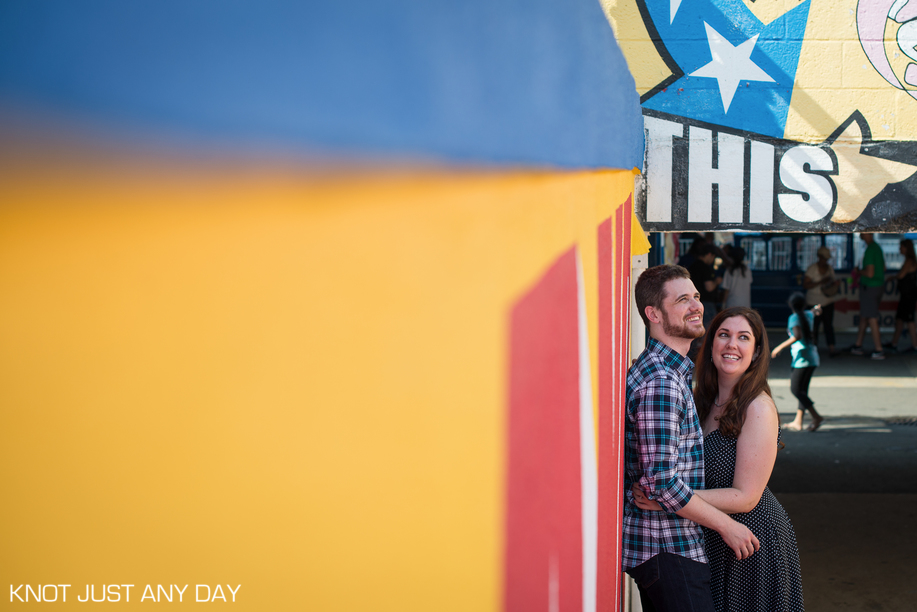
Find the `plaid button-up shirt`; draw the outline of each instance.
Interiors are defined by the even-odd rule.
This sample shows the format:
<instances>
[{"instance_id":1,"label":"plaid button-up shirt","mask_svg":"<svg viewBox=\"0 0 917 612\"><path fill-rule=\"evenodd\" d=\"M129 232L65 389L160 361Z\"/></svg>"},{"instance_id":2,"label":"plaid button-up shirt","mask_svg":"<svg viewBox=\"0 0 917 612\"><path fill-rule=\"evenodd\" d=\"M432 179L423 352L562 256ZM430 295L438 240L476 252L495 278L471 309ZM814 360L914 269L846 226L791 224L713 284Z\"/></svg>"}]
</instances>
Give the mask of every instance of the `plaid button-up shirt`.
<instances>
[{"instance_id":1,"label":"plaid button-up shirt","mask_svg":"<svg viewBox=\"0 0 917 612\"><path fill-rule=\"evenodd\" d=\"M625 571L639 565L661 552L674 553L696 561L706 562L702 530L699 525L674 513L689 502L695 489L702 489L704 484L703 437L691 389L694 365L687 358L652 337L647 347L629 371L626 382L625 448L623 551L622 565ZM663 512L642 512L634 503L630 487L636 482L667 511Z\"/></svg>"}]
</instances>

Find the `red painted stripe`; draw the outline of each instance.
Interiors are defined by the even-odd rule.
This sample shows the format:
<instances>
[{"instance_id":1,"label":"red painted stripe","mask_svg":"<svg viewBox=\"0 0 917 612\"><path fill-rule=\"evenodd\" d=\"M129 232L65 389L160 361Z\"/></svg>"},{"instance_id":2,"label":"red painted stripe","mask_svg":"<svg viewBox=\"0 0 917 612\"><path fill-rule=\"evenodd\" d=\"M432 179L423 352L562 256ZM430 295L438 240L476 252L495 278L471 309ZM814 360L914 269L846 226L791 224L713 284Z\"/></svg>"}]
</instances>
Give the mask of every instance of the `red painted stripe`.
<instances>
[{"instance_id":1,"label":"red painted stripe","mask_svg":"<svg viewBox=\"0 0 917 612\"><path fill-rule=\"evenodd\" d=\"M597 608L601 611L615 610L620 562L616 546L621 536L616 521L617 488L621 485L616 470L616 450L613 445L615 425L614 410L615 362L614 289L615 277L613 267L612 220L608 219L599 225L598 232L598 328L599 332L598 359L598 405L599 409L598 430L599 447L598 452L598 559Z\"/></svg>"},{"instance_id":2,"label":"red painted stripe","mask_svg":"<svg viewBox=\"0 0 917 612\"><path fill-rule=\"evenodd\" d=\"M560 611L582 611L582 507L579 409L578 314L576 253L572 249L558 259L534 287L515 304L510 316L510 346L507 502L505 536L504 610L514 612L536 612L548 609L552 592L549 588L553 568L558 587L554 592Z\"/></svg>"},{"instance_id":3,"label":"red painted stripe","mask_svg":"<svg viewBox=\"0 0 917 612\"><path fill-rule=\"evenodd\" d=\"M623 576L620 568L623 490L623 415L625 379L629 364L630 260L631 202L629 198L626 203L617 209L614 216L601 224L598 231L599 318L599 578L597 598L598 610L604 612L620 610L623 602Z\"/></svg>"}]
</instances>

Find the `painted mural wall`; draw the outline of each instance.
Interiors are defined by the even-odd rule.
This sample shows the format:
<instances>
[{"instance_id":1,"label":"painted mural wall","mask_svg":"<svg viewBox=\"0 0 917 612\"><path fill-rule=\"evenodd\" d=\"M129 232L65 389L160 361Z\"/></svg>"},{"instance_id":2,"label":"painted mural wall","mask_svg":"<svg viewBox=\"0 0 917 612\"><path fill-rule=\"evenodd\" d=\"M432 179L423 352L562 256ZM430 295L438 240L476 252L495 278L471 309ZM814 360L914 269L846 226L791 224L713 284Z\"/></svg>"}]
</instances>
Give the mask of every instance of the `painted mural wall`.
<instances>
[{"instance_id":1,"label":"painted mural wall","mask_svg":"<svg viewBox=\"0 0 917 612\"><path fill-rule=\"evenodd\" d=\"M638 215L646 230L677 231L694 229L841 232L874 230L909 231L917 226L917 4L910 0L602 0L636 79L645 121L646 136L645 183L637 198Z\"/></svg>"},{"instance_id":2,"label":"painted mural wall","mask_svg":"<svg viewBox=\"0 0 917 612\"><path fill-rule=\"evenodd\" d=\"M5 484L0 516L0 609L74 606L95 602L115 610L167 605L228 604L235 610L572 611L616 610L620 605L621 409L629 352L630 257L649 248L632 208L644 144L638 93L607 19L596 1L498 0L322 3L270 0L253 5L180 1L72 3L0 3L0 479Z\"/></svg>"},{"instance_id":3,"label":"painted mural wall","mask_svg":"<svg viewBox=\"0 0 917 612\"><path fill-rule=\"evenodd\" d=\"M2 443L0 467L7 494L2 510L4 609L47 600L77 606L93 597L118 609L166 602L158 584L184 604L224 601L241 610L610 610L619 598L620 460L618 407L628 358L627 327L632 173L441 177L432 185L388 177L360 185L312 182L293 175L244 171L185 174L145 166L127 181L112 163L97 165L4 171L0 229Z\"/></svg>"}]
</instances>

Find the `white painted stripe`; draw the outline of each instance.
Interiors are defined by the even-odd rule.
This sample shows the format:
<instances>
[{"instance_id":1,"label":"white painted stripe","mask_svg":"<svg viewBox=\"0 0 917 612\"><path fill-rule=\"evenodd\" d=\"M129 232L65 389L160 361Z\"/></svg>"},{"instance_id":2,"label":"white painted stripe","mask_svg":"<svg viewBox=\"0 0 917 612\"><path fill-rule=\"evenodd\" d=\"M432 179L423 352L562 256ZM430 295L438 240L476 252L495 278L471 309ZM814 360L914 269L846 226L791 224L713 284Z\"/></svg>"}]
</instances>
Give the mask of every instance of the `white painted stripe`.
<instances>
[{"instance_id":1,"label":"white painted stripe","mask_svg":"<svg viewBox=\"0 0 917 612\"><path fill-rule=\"evenodd\" d=\"M549 562L548 609L549 612L560 612L559 593L559 566L556 554L552 554L550 558Z\"/></svg>"},{"instance_id":2,"label":"white painted stripe","mask_svg":"<svg viewBox=\"0 0 917 612\"><path fill-rule=\"evenodd\" d=\"M774 193L773 180L775 167L774 146L772 145L752 140L751 145L749 207L749 223L764 223L769 224L773 222L773 199Z\"/></svg>"},{"instance_id":3,"label":"white painted stripe","mask_svg":"<svg viewBox=\"0 0 917 612\"><path fill-rule=\"evenodd\" d=\"M645 158L644 162L646 195L646 213L647 221L670 222L672 217L673 137L684 137L684 125L649 116L644 116L644 125L646 136Z\"/></svg>"},{"instance_id":4,"label":"white painted stripe","mask_svg":"<svg viewBox=\"0 0 917 612\"><path fill-rule=\"evenodd\" d=\"M598 486L596 440L592 390L591 369L583 271L580 252L576 250L578 297L579 365L581 470L582 506L583 594L583 612L596 612L597 602Z\"/></svg>"},{"instance_id":5,"label":"white painted stripe","mask_svg":"<svg viewBox=\"0 0 917 612\"><path fill-rule=\"evenodd\" d=\"M745 144L744 138L723 132L717 135L718 153L718 168L717 172L718 188L718 218L720 223L742 223L744 214L743 201L744 179L735 179L734 175L742 178L744 170Z\"/></svg>"}]
</instances>

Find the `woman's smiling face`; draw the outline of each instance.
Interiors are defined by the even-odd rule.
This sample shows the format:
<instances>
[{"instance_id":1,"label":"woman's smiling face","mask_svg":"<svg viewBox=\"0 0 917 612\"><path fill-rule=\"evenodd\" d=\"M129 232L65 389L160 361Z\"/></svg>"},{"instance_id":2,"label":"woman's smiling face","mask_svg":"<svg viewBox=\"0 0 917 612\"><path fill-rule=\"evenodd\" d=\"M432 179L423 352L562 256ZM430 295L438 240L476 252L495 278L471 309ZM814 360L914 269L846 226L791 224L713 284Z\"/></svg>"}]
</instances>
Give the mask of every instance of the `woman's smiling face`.
<instances>
[{"instance_id":1,"label":"woman's smiling face","mask_svg":"<svg viewBox=\"0 0 917 612\"><path fill-rule=\"evenodd\" d=\"M756 340L752 331L752 326L744 316L735 316L725 319L716 331L712 348L712 357L714 365L719 373L737 376L745 372L753 361L756 345Z\"/></svg>"}]
</instances>

